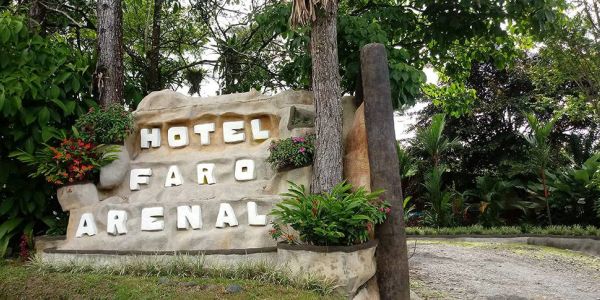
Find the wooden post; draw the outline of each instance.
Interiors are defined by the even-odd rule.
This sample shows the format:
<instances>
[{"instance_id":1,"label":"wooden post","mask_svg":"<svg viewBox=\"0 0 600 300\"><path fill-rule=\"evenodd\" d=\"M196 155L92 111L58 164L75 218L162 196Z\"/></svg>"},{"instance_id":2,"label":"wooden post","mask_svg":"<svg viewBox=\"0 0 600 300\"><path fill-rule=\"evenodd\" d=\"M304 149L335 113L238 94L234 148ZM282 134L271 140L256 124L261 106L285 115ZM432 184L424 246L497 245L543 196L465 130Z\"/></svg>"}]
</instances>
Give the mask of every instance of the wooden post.
<instances>
[{"instance_id":1,"label":"wooden post","mask_svg":"<svg viewBox=\"0 0 600 300\"><path fill-rule=\"evenodd\" d=\"M403 200L396 145L390 84L388 62L385 47L381 44L368 44L361 49L360 55L361 61L362 95L365 107L365 124L366 128L372 190L384 189L383 199L387 200L391 205L391 213L383 224L376 227L375 234L379 241L376 257L377 261L377 276L381 299L386 300L410 299L410 292L406 238L402 204Z\"/></svg>"}]
</instances>

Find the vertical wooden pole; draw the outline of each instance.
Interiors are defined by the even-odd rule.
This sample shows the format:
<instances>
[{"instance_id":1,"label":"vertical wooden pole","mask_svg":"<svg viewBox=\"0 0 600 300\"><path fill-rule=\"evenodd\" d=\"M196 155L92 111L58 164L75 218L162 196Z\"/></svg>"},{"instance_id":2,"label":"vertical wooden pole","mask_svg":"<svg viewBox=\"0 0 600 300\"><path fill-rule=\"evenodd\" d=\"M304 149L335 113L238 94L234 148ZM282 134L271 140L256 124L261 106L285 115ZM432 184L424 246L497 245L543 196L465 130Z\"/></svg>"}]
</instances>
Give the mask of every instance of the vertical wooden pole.
<instances>
[{"instance_id":1,"label":"vertical wooden pole","mask_svg":"<svg viewBox=\"0 0 600 300\"><path fill-rule=\"evenodd\" d=\"M362 96L365 107L365 119L371 179L371 186L372 190L384 189L383 199L387 200L391 205L391 213L383 224L376 227L375 234L379 241L376 257L377 261L377 276L381 299L386 300L410 299L410 293L407 250L405 228L403 217L403 200L399 169L399 163L397 155L390 84L388 64L386 50L382 44L368 44L362 48L360 56L361 60Z\"/></svg>"},{"instance_id":2,"label":"vertical wooden pole","mask_svg":"<svg viewBox=\"0 0 600 300\"><path fill-rule=\"evenodd\" d=\"M97 0L97 17L98 21L97 28L97 33L98 59L95 74L95 83L99 94L98 101L102 108L114 103L122 103L124 98L123 47L123 25L122 4L123 0Z\"/></svg>"}]
</instances>

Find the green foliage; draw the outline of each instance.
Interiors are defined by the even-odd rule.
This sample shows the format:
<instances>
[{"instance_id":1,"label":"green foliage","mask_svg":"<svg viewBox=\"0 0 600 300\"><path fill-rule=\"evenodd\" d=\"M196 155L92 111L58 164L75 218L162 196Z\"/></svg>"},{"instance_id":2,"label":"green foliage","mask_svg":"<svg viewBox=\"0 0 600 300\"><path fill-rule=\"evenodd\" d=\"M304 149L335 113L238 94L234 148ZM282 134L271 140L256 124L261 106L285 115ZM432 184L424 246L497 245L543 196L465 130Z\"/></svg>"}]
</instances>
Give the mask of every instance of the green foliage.
<instances>
[{"instance_id":1,"label":"green foliage","mask_svg":"<svg viewBox=\"0 0 600 300\"><path fill-rule=\"evenodd\" d=\"M531 235L551 235L574 236L600 236L600 228L592 226L582 226L578 225L570 226L565 226L557 225L544 227L524 225L519 227L515 226L485 227L480 225L475 225L471 226L443 227L407 227L406 229L407 235L518 235L522 234Z\"/></svg>"},{"instance_id":2,"label":"green foliage","mask_svg":"<svg viewBox=\"0 0 600 300\"><path fill-rule=\"evenodd\" d=\"M426 153L431 160L433 166L437 166L445 153L458 145L458 141L448 139L443 133L446 121L445 120L445 114L437 114L432 117L431 123L429 126L418 131L413 146L421 151Z\"/></svg>"},{"instance_id":3,"label":"green foliage","mask_svg":"<svg viewBox=\"0 0 600 300\"><path fill-rule=\"evenodd\" d=\"M271 215L275 217L274 229L271 233L276 240L283 236L289 243L294 241L290 234L282 231L285 227L289 226L299 234L300 241L308 244L333 246L338 245L351 245L366 242L369 238L369 231L374 225L383 223L390 211L388 203L379 199L382 192L369 193L361 187L352 192L352 186L346 182L342 182L334 187L329 193L311 194L305 190L305 187L292 183L288 193L282 194L286 198L271 211Z\"/></svg>"},{"instance_id":4,"label":"green foliage","mask_svg":"<svg viewBox=\"0 0 600 300\"><path fill-rule=\"evenodd\" d=\"M414 204L409 205L409 204L411 201L412 197L410 196L406 197L405 197L403 201L403 211L404 215L403 216L404 220L407 225L410 224L411 219L412 217L412 213L415 211L416 207Z\"/></svg>"},{"instance_id":5,"label":"green foliage","mask_svg":"<svg viewBox=\"0 0 600 300\"><path fill-rule=\"evenodd\" d=\"M32 177L43 176L48 182L57 185L63 185L91 181L95 180L100 168L106 165L117 158L118 146L95 145L91 143L87 143L80 139L64 139L57 148L49 146L33 154L21 150L11 153L10 156L16 158L26 164L37 168L37 170L29 175Z\"/></svg>"},{"instance_id":6,"label":"green foliage","mask_svg":"<svg viewBox=\"0 0 600 300\"><path fill-rule=\"evenodd\" d=\"M452 222L452 193L448 191L445 191L442 182L442 177L445 171L445 166L435 166L428 172L425 175L423 186L424 186L425 190L424 196L429 209L426 211L425 218L425 223L437 226L449 226Z\"/></svg>"},{"instance_id":7,"label":"green foliage","mask_svg":"<svg viewBox=\"0 0 600 300\"><path fill-rule=\"evenodd\" d=\"M315 135L309 135L305 137L293 137L277 141L272 141L269 150L270 154L267 160L272 166L275 169L297 168L311 165L313 162Z\"/></svg>"},{"instance_id":8,"label":"green foliage","mask_svg":"<svg viewBox=\"0 0 600 300\"><path fill-rule=\"evenodd\" d=\"M415 175L418 170L416 161L405 148L403 148L398 144L396 144L397 154L399 162L400 175L401 179L409 178Z\"/></svg>"},{"instance_id":9,"label":"green foliage","mask_svg":"<svg viewBox=\"0 0 600 300\"><path fill-rule=\"evenodd\" d=\"M547 185L547 176L549 173L547 169L551 155L551 148L549 138L556 122L557 118L553 117L549 122L542 122L533 114L527 114L527 121L530 128L530 133L524 136L525 139L529 145L529 152L527 165L531 173L537 175L542 185L542 191L543 198L541 198L545 203L547 216L549 225L553 225L550 207L549 191Z\"/></svg>"},{"instance_id":10,"label":"green foliage","mask_svg":"<svg viewBox=\"0 0 600 300\"><path fill-rule=\"evenodd\" d=\"M204 47L207 42L207 27L198 15L199 12L188 5L184 6L180 1L162 1L162 9L160 13L160 37L157 84L162 88L178 89L186 86L197 89L190 92L199 92L201 82L204 78L205 70L202 65ZM125 88L127 104L134 108L143 97L153 91L148 74L150 70L149 57L153 51L152 38L154 1L146 0L126 0L123 4L123 36L125 55L124 59L126 82ZM204 2L206 9L211 9L213 4Z\"/></svg>"},{"instance_id":11,"label":"green foliage","mask_svg":"<svg viewBox=\"0 0 600 300\"><path fill-rule=\"evenodd\" d=\"M108 107L99 109L97 108L92 108L85 114L79 117L75 123L75 127L78 132L80 137L85 141L95 144L123 144L128 135L132 134L134 125L132 114L124 109L123 105L113 104Z\"/></svg>"},{"instance_id":12,"label":"green foliage","mask_svg":"<svg viewBox=\"0 0 600 300\"><path fill-rule=\"evenodd\" d=\"M557 170L556 175L552 174L548 174L548 182L550 197L551 210L556 221L561 224L597 224L600 219L600 187L593 183L593 179L600 171L600 153L592 156L588 159L580 166L575 168L567 167ZM536 194L540 194L539 185L530 185L530 188L539 188Z\"/></svg>"},{"instance_id":13,"label":"green foliage","mask_svg":"<svg viewBox=\"0 0 600 300\"><path fill-rule=\"evenodd\" d=\"M547 122L542 122L533 114L530 113L525 116L527 116L527 120L530 130L529 134L524 135L525 140L529 143L530 149L530 161L534 173L539 173L541 169L543 171L548 165L551 153L550 139L549 138L556 123L557 119L556 116Z\"/></svg>"},{"instance_id":14,"label":"green foliage","mask_svg":"<svg viewBox=\"0 0 600 300\"><path fill-rule=\"evenodd\" d=\"M53 211L51 214L42 218L42 221L48 228L45 233L46 235L53 236L57 236L66 235L66 231L68 226L69 214L64 212L57 211Z\"/></svg>"},{"instance_id":15,"label":"green foliage","mask_svg":"<svg viewBox=\"0 0 600 300\"><path fill-rule=\"evenodd\" d=\"M473 63L492 61L498 66L503 67L511 64L519 53L517 46L524 36L537 41L550 32L560 23L563 17L564 1L559 0L511 1L474 0L464 1L420 1L402 2L386 0L380 1L367 1L345 0L339 2L337 29L338 35L337 41L342 91L349 93L355 92L359 69L360 48L369 43L381 43L386 46L389 65L393 104L397 108L414 103L421 93L421 86L426 80L422 67L429 65L444 73L458 85L468 74ZM310 58L307 53L310 32L307 28L293 29L287 25L291 10L289 2L274 2L254 12L246 26L228 31L226 39L216 29L214 38L220 45L220 52L228 57L219 60L218 67L221 73L229 78L220 86L228 92L240 85L239 91L247 91L249 87L256 86L271 90L286 88L306 88L311 86ZM472 92L464 94L463 103L455 102L455 107L448 107L452 114L467 108L472 97Z\"/></svg>"},{"instance_id":16,"label":"green foliage","mask_svg":"<svg viewBox=\"0 0 600 300\"><path fill-rule=\"evenodd\" d=\"M507 181L500 178L488 176L483 176L476 179L476 185L475 189L468 191L467 195L475 199L476 203L472 206L477 207L479 214L479 222L484 226L488 227L501 225L505 223L503 214L512 210L519 210L525 213L528 208L533 208L535 204L521 199L515 188L520 183L516 180Z\"/></svg>"},{"instance_id":17,"label":"green foliage","mask_svg":"<svg viewBox=\"0 0 600 300\"><path fill-rule=\"evenodd\" d=\"M423 198L428 208L425 214L425 222L437 226L448 226L452 223L453 211L454 193L446 190L443 181L443 176L447 169L442 163L442 159L444 155L458 144L456 140L449 140L443 133L445 125L445 114L437 114L432 117L431 123L426 127L419 130L413 142L413 148L420 152L425 154L426 158L432 162L429 164L424 164L423 177Z\"/></svg>"},{"instance_id":18,"label":"green foliage","mask_svg":"<svg viewBox=\"0 0 600 300\"><path fill-rule=\"evenodd\" d=\"M452 83L448 85L436 86L431 84L423 86L423 91L427 97L429 97L434 105L441 108L444 112L454 117L458 117L471 112L476 99L476 92L474 89L468 88L463 84L456 83Z\"/></svg>"},{"instance_id":19,"label":"green foliage","mask_svg":"<svg viewBox=\"0 0 600 300\"><path fill-rule=\"evenodd\" d=\"M63 36L52 34L41 36L28 30L26 18L7 12L0 12L0 48L2 52L0 60L0 200L0 257L4 255L10 243L15 241L14 237L19 236L24 232L29 236L42 230L44 226L39 220L53 211L60 209L53 195L54 191L43 179L33 179L27 178L32 169L14 159L8 157L9 153L21 149L28 153L32 154L41 149L54 138L62 136L66 128L70 128L76 117L86 111L93 102L87 94L86 87L90 86L91 78L91 60L79 51L74 51Z\"/></svg>"}]
</instances>

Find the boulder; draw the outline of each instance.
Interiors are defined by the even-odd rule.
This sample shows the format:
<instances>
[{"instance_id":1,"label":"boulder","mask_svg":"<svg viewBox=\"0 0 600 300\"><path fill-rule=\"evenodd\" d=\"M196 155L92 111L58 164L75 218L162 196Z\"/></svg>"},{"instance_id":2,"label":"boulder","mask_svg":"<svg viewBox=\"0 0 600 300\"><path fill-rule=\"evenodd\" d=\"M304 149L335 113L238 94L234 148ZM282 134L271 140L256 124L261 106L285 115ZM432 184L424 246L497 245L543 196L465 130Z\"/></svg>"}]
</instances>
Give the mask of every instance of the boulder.
<instances>
[{"instance_id":1,"label":"boulder","mask_svg":"<svg viewBox=\"0 0 600 300\"><path fill-rule=\"evenodd\" d=\"M105 166L100 169L100 178L98 188L103 189L112 189L120 185L126 179L125 177L128 173L130 166L129 167L130 160L129 153L125 146L119 145L120 151L116 160Z\"/></svg>"},{"instance_id":2,"label":"boulder","mask_svg":"<svg viewBox=\"0 0 600 300\"><path fill-rule=\"evenodd\" d=\"M60 204L64 212L84 207L93 205L99 202L98 192L96 186L92 183L79 183L61 187L57 191L57 197Z\"/></svg>"}]
</instances>

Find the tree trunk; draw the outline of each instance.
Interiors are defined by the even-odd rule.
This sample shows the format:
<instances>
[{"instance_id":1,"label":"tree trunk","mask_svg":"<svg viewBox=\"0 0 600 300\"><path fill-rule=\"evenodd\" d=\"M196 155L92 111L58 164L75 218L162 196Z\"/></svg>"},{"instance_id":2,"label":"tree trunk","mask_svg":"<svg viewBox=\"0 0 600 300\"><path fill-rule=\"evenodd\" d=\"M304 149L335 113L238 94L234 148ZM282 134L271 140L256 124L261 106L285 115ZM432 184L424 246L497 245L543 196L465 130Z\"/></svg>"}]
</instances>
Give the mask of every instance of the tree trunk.
<instances>
[{"instance_id":1,"label":"tree trunk","mask_svg":"<svg viewBox=\"0 0 600 300\"><path fill-rule=\"evenodd\" d=\"M362 96L364 100L365 125L367 134L368 155L372 190L383 189L384 193L380 196L391 204L391 211L386 220L375 228L375 234L379 242L376 252L377 266L377 279L379 287L380 296L382 300L405 300L410 299L409 273L403 207L403 198L398 156L394 130L394 124L388 62L385 47L381 44L367 44L361 50L361 68Z\"/></svg>"},{"instance_id":2,"label":"tree trunk","mask_svg":"<svg viewBox=\"0 0 600 300\"><path fill-rule=\"evenodd\" d=\"M151 43L151 47L147 53L148 64L148 68L146 82L148 92L161 90L162 88L159 63L160 55L160 48L161 20L163 0L155 0L154 5L152 29Z\"/></svg>"},{"instance_id":3,"label":"tree trunk","mask_svg":"<svg viewBox=\"0 0 600 300\"><path fill-rule=\"evenodd\" d=\"M28 12L28 27L31 33L37 31L41 35L45 34L42 24L46 14L46 10L45 9L40 2L40 0L30 0L30 6Z\"/></svg>"},{"instance_id":4,"label":"tree trunk","mask_svg":"<svg viewBox=\"0 0 600 300\"><path fill-rule=\"evenodd\" d=\"M331 6L325 9L319 9L319 14L312 24L310 47L312 63L312 82L316 112L315 124L316 132L315 156L313 167L313 175L311 189L313 193L318 193L329 191L337 184L342 181L343 175L342 111L337 45L337 31L336 27L337 15L337 1L331 1Z\"/></svg>"},{"instance_id":5,"label":"tree trunk","mask_svg":"<svg viewBox=\"0 0 600 300\"><path fill-rule=\"evenodd\" d=\"M98 60L96 68L94 84L98 94L98 100L101 106L105 107L113 103L121 103L124 97L123 92L124 77L123 72L122 11L121 0L98 0L97 4L98 30Z\"/></svg>"},{"instance_id":6,"label":"tree trunk","mask_svg":"<svg viewBox=\"0 0 600 300\"><path fill-rule=\"evenodd\" d=\"M542 168L540 172L543 186L544 197L546 206L546 210L548 217L549 225L553 225L551 214L551 213L548 200L549 194L546 182L545 170Z\"/></svg>"}]
</instances>

